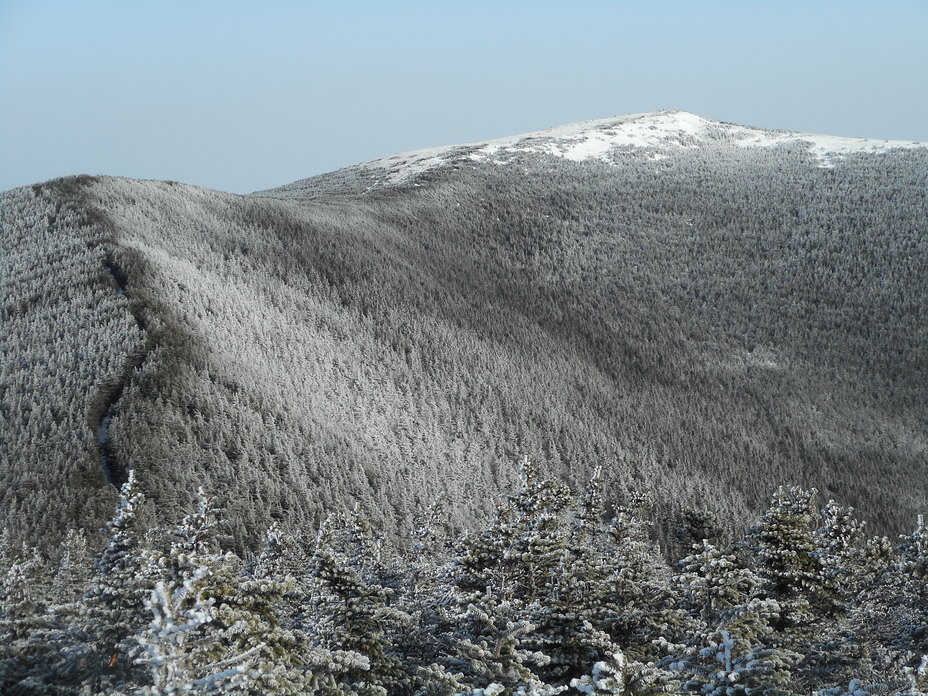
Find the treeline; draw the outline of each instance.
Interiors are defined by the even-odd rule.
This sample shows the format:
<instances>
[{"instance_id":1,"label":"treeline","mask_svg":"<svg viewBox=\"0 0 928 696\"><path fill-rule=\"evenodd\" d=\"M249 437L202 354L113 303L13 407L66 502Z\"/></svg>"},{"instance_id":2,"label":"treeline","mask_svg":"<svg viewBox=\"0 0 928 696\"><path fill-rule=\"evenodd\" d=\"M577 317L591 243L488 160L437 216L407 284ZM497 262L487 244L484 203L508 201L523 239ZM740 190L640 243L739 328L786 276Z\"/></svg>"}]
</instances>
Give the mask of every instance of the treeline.
<instances>
[{"instance_id":1,"label":"treeline","mask_svg":"<svg viewBox=\"0 0 928 696\"><path fill-rule=\"evenodd\" d=\"M144 500L133 475L124 486L101 549L92 554L82 533L70 532L52 561L33 549L3 547L0 604L0 691L5 694L230 694L429 695L678 694L783 695L924 694L928 691L928 532L922 522L896 545L884 537L867 538L852 511L829 501L819 510L814 489L779 488L766 512L733 543L720 543L710 515L675 529L681 559L670 563L655 540L652 500L627 488L617 492L622 502L607 511L598 475L579 497L524 460L517 492L502 497L484 528L450 537L440 499L419 515L407 533L403 552L387 546L358 511L329 519L313 530L273 525L257 552L240 557L222 549L226 530L211 499L200 492L197 507L173 528L145 528L137 515Z\"/></svg>"}]
</instances>

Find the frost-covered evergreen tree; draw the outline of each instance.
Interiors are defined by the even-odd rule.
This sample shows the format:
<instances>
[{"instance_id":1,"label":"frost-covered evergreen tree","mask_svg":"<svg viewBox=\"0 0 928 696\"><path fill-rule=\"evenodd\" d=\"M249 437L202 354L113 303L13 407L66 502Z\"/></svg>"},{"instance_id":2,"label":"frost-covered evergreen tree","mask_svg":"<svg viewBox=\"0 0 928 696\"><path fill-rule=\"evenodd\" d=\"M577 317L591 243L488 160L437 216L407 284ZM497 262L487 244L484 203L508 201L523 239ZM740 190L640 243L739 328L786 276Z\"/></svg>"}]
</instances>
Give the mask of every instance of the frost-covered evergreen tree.
<instances>
[{"instance_id":1,"label":"frost-covered evergreen tree","mask_svg":"<svg viewBox=\"0 0 928 696\"><path fill-rule=\"evenodd\" d=\"M239 558L216 549L212 538L218 522L210 499L200 489L197 512L185 517L175 532L175 540L167 553L150 555L149 568L158 580L146 604L153 617L148 629L136 638L144 653L137 660L148 667L152 679L151 694L220 691L224 693L299 693L306 682L300 652L303 646L299 635L281 628L274 609L286 589L286 584L267 577L253 579L244 575Z\"/></svg>"},{"instance_id":2,"label":"frost-covered evergreen tree","mask_svg":"<svg viewBox=\"0 0 928 696\"><path fill-rule=\"evenodd\" d=\"M497 513L496 518L482 533L465 536L457 543L453 562L456 568L455 583L458 591L467 597L466 604L490 593L496 602L516 601L524 605L548 596L567 558L568 530L563 519L572 501L569 490L561 484L542 478L535 464L524 458L520 470L521 487L515 494L507 497Z\"/></svg>"},{"instance_id":3,"label":"frost-covered evergreen tree","mask_svg":"<svg viewBox=\"0 0 928 696\"><path fill-rule=\"evenodd\" d=\"M914 693L928 694L928 531L925 527L924 518L919 514L918 524L913 533L906 538L902 546L899 563L899 572L903 577L901 581L903 588L902 594L907 619L898 642L904 662L903 671L909 684L909 690Z\"/></svg>"},{"instance_id":4,"label":"frost-covered evergreen tree","mask_svg":"<svg viewBox=\"0 0 928 696\"><path fill-rule=\"evenodd\" d=\"M67 693L78 685L87 672L86 657L88 650L86 642L76 627L80 604L72 599L75 589L70 580L62 578L62 566L77 562L80 544L79 535L72 535L64 550L66 555L70 544L74 553L70 559L65 555L59 564L51 564L34 548L23 547L21 553L10 566L2 583L0 609L0 693L43 694Z\"/></svg>"},{"instance_id":5,"label":"frost-covered evergreen tree","mask_svg":"<svg viewBox=\"0 0 928 696\"><path fill-rule=\"evenodd\" d=\"M52 618L48 612L50 584L46 568L46 561L35 548L28 548L24 545L19 554L11 562L0 587L0 680L0 693L41 693L40 685L45 681L53 658L43 637L52 627Z\"/></svg>"},{"instance_id":6,"label":"frost-covered evergreen tree","mask_svg":"<svg viewBox=\"0 0 928 696\"><path fill-rule=\"evenodd\" d=\"M866 559L865 550L859 545L865 524L853 517L853 508L840 506L830 499L820 513L821 524L813 534L814 549L812 553L819 566L816 586L811 594L812 610L818 620L835 621L847 613L849 600L866 579L867 575L864 565Z\"/></svg>"},{"instance_id":7,"label":"frost-covered evergreen tree","mask_svg":"<svg viewBox=\"0 0 928 696\"><path fill-rule=\"evenodd\" d=\"M773 497L769 508L762 517L753 537L758 556L757 571L763 582L763 592L766 597L776 600L780 611L773 624L780 644L792 646L809 637L809 632L816 617L813 603L827 579L824 565L818 554L815 536L818 518L815 502L816 491L781 487Z\"/></svg>"},{"instance_id":8,"label":"frost-covered evergreen tree","mask_svg":"<svg viewBox=\"0 0 928 696\"><path fill-rule=\"evenodd\" d=\"M414 517L410 537L412 554L409 560L411 585L408 595L413 602L436 592L439 577L440 561L446 559L448 540L442 524L446 500L440 497Z\"/></svg>"},{"instance_id":9,"label":"frost-covered evergreen tree","mask_svg":"<svg viewBox=\"0 0 928 696\"><path fill-rule=\"evenodd\" d=\"M928 674L923 663L928 652L928 536L923 517L919 516L915 529L911 534L903 536L896 552L896 558L873 583L859 594L850 613L847 630L843 633L843 641L835 645L838 655L844 657L840 664L848 663L840 674L875 683L887 683L894 686L906 686L911 690L928 691Z\"/></svg>"},{"instance_id":10,"label":"frost-covered evergreen tree","mask_svg":"<svg viewBox=\"0 0 928 696\"><path fill-rule=\"evenodd\" d=\"M5 577L6 574L14 560L10 531L8 527L3 527L0 531L0 577Z\"/></svg>"},{"instance_id":11,"label":"frost-covered evergreen tree","mask_svg":"<svg viewBox=\"0 0 928 696\"><path fill-rule=\"evenodd\" d=\"M248 679L248 655L237 655L229 661L217 660L204 661L200 656L213 647L208 643L204 645L203 629L212 621L212 602L204 598L198 585L210 572L204 565L189 574L184 582L169 589L165 582L159 580L146 604L153 617L148 629L137 637L142 652L137 661L149 668L151 684L143 689L142 693L152 696L186 693L214 693L234 689Z\"/></svg>"},{"instance_id":12,"label":"frost-covered evergreen tree","mask_svg":"<svg viewBox=\"0 0 928 696\"><path fill-rule=\"evenodd\" d=\"M691 619L679 609L675 590L670 583L670 571L650 537L647 525L641 514L642 505L633 501L631 505L619 506L609 528L610 550L607 600L613 609L605 621L605 629L625 652L635 659L644 660L654 659L659 656L653 642L677 642L690 627Z\"/></svg>"},{"instance_id":13,"label":"frost-covered evergreen tree","mask_svg":"<svg viewBox=\"0 0 928 696\"><path fill-rule=\"evenodd\" d=\"M287 548L290 542L287 535L282 531L279 523L275 522L266 532L262 541L261 548L258 554L250 558L246 564L246 570L250 577L257 579L277 577L285 574L285 560L287 553Z\"/></svg>"},{"instance_id":14,"label":"frost-covered evergreen tree","mask_svg":"<svg viewBox=\"0 0 928 696\"><path fill-rule=\"evenodd\" d=\"M769 645L803 653L803 661L798 671L810 687L817 674L841 675L841 655L853 660L841 647L848 612L853 608L853 600L879 573L879 568L886 563L884 546L878 538L861 544L863 524L852 517L853 510L829 501L821 511L815 509L815 489L779 488L758 527L749 536L749 545L757 552L757 573L762 579L762 595L776 601L781 610L772 625L776 632L768 638Z\"/></svg>"},{"instance_id":15,"label":"frost-covered evergreen tree","mask_svg":"<svg viewBox=\"0 0 928 696\"><path fill-rule=\"evenodd\" d=\"M666 540L671 549L678 552L673 556L683 557L689 554L694 546L701 546L703 541L714 542L723 536L717 515L706 509L686 508L677 514L676 518L672 520L665 520L663 523L671 525L666 534Z\"/></svg>"},{"instance_id":16,"label":"frost-covered evergreen tree","mask_svg":"<svg viewBox=\"0 0 928 696\"><path fill-rule=\"evenodd\" d=\"M133 672L137 672L133 652L136 647L132 637L144 627L146 621L145 602L151 590L145 569L140 542L142 531L138 518L140 508L144 501L144 496L139 489L134 472L130 471L126 482L120 488L120 498L113 517L104 528L105 545L94 561L92 574L81 617L81 629L90 645L88 682L93 688L102 689L115 681L129 678Z\"/></svg>"},{"instance_id":17,"label":"frost-covered evergreen tree","mask_svg":"<svg viewBox=\"0 0 928 696\"><path fill-rule=\"evenodd\" d=\"M681 603L691 614L699 619L700 627L691 629L685 639L685 645L667 646L672 655L658 662L677 673L682 682L681 690L703 694L720 694L781 693L791 685L795 666L800 656L786 648L774 644L775 624L781 616L781 608L776 600L759 597L763 581L750 569L746 567L733 555L725 554L705 540L701 549L681 561L681 573L673 579L680 591Z\"/></svg>"},{"instance_id":18,"label":"frost-covered evergreen tree","mask_svg":"<svg viewBox=\"0 0 928 696\"><path fill-rule=\"evenodd\" d=\"M67 533L59 548L59 556L53 576L51 591L55 602L61 604L72 603L81 599L87 589L90 576L88 560L88 544L84 531L71 529Z\"/></svg>"},{"instance_id":19,"label":"frost-covered evergreen tree","mask_svg":"<svg viewBox=\"0 0 928 696\"><path fill-rule=\"evenodd\" d=\"M511 689L520 684L543 683L537 673L538 668L550 664L550 657L529 647L536 626L528 621L512 619L510 607L494 605L489 597L479 606L471 603L465 613L459 617L461 634L453 645L453 653L465 674L473 684L494 683Z\"/></svg>"},{"instance_id":20,"label":"frost-covered evergreen tree","mask_svg":"<svg viewBox=\"0 0 928 696\"><path fill-rule=\"evenodd\" d=\"M92 648L92 638L86 634L86 594L91 575L91 568L87 552L87 541L82 530L69 530L59 547L58 562L46 566L51 575L49 599L45 619L48 626L36 636L44 645L49 655L45 680L67 691L87 681L87 676L95 673L97 664Z\"/></svg>"},{"instance_id":21,"label":"frost-covered evergreen tree","mask_svg":"<svg viewBox=\"0 0 928 696\"><path fill-rule=\"evenodd\" d=\"M457 621L470 628L471 637L457 643L476 676L511 686L533 680L544 683L551 679L566 683L616 647L605 633L590 623L610 612L603 600L608 573L602 552L594 547L597 534L598 480L592 479L583 503L571 521L574 499L564 485L542 478L535 464L523 459L520 472L521 488L505 500L492 524L479 535L467 535L456 544L453 562L455 590L452 611L457 607Z\"/></svg>"},{"instance_id":22,"label":"frost-covered evergreen tree","mask_svg":"<svg viewBox=\"0 0 928 696\"><path fill-rule=\"evenodd\" d=\"M833 501L829 501L821 511L821 526L812 534L816 548L813 554L820 566L819 584L808 587L816 623L805 642L797 647L804 655L798 670L803 682L810 689L825 681L848 683L851 678L874 676L862 667L867 662L866 651L859 650L865 643L864 636L851 636L854 615L860 598L891 564L894 556L891 543L885 538L873 538L862 542L863 523L852 518L853 509L840 507Z\"/></svg>"},{"instance_id":23,"label":"frost-covered evergreen tree","mask_svg":"<svg viewBox=\"0 0 928 696\"><path fill-rule=\"evenodd\" d=\"M331 647L336 640L328 629L339 624L338 610L332 610L339 602L322 579L315 576L321 537L333 563L355 572L360 585L367 585L352 563L363 566L368 577L375 577L374 567L381 567L375 559L377 546L366 522L349 516L333 523L331 519L326 521L319 533L315 534L308 553L302 540L282 532L276 524L269 529L262 544L262 550L248 565L248 579L264 588L270 580L284 593L273 604L276 620L284 638L269 642L269 648L287 646L286 660L276 657L275 662L286 662L292 667L288 673L291 686L298 685L306 692L330 696L350 696L376 689L367 683L372 663L370 657L354 650ZM403 635L405 620L390 625L396 632L381 640L381 645L392 645L395 638ZM434 695L441 696L452 693L453 689L437 689ZM437 668L430 676L437 678L442 669ZM291 693L277 685L279 693ZM392 591L382 587L384 597ZM361 682L360 692L354 689ZM416 670L409 660L411 671ZM301 664L303 669L294 671Z\"/></svg>"},{"instance_id":24,"label":"frost-covered evergreen tree","mask_svg":"<svg viewBox=\"0 0 928 696\"><path fill-rule=\"evenodd\" d=\"M380 695L401 693L409 688L411 680L400 657L393 652L390 637L410 621L408 616L390 604L391 590L380 585L364 581L357 570L350 566L348 559L334 548L332 524L328 521L319 532L315 550L308 568L312 585L307 594L310 598L307 618L314 622L306 628L322 648L342 657L338 676L350 690L360 694Z\"/></svg>"},{"instance_id":25,"label":"frost-covered evergreen tree","mask_svg":"<svg viewBox=\"0 0 928 696\"><path fill-rule=\"evenodd\" d=\"M573 689L588 696L657 696L674 692L679 684L673 673L660 668L650 663L643 663L630 660L620 651L616 651L606 660L596 662L592 667L591 673L571 680L570 685Z\"/></svg>"},{"instance_id":26,"label":"frost-covered evergreen tree","mask_svg":"<svg viewBox=\"0 0 928 696\"><path fill-rule=\"evenodd\" d=\"M672 579L680 594L680 602L690 615L697 617L708 627L714 628L726 623L732 611L746 603L759 589L762 581L752 570L741 565L736 556L724 553L704 539L699 550L680 561L681 572Z\"/></svg>"},{"instance_id":27,"label":"frost-covered evergreen tree","mask_svg":"<svg viewBox=\"0 0 928 696\"><path fill-rule=\"evenodd\" d=\"M668 663L670 668L680 673L682 691L707 696L749 696L753 695L774 696L796 693L791 689L792 671L800 656L788 650L767 646L764 642L748 640L725 629L719 629L707 635L703 645L698 647L694 655L681 661ZM764 609L758 607L752 610L758 613Z\"/></svg>"},{"instance_id":28,"label":"frost-covered evergreen tree","mask_svg":"<svg viewBox=\"0 0 928 696\"><path fill-rule=\"evenodd\" d=\"M553 575L550 589L545 597L536 599L528 608L527 616L537 629L531 634L530 645L550 658L550 662L538 670L544 680L554 683L568 683L571 679L588 673L590 665L619 651L609 634L603 630L607 620L617 612L610 599L611 551L601 523L602 513L601 470L598 466L587 485L586 491L573 517L566 520L566 542L561 564Z\"/></svg>"}]
</instances>

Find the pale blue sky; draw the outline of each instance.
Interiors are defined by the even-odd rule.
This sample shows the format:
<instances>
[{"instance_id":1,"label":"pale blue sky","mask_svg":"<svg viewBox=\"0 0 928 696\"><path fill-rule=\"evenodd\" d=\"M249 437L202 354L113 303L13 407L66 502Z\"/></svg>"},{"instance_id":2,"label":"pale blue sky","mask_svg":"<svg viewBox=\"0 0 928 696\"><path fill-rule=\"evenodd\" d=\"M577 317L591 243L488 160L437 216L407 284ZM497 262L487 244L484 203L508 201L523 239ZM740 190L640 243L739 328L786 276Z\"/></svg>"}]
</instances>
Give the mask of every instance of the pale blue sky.
<instances>
[{"instance_id":1,"label":"pale blue sky","mask_svg":"<svg viewBox=\"0 0 928 696\"><path fill-rule=\"evenodd\" d=\"M851 136L928 141L928 1L700 1L446 2L363 1L317 2L192 2L0 0L0 190L73 173L100 173L143 178L166 178L240 193L265 188L403 150L493 138L583 120L668 108L681 108L706 117L752 125Z\"/></svg>"}]
</instances>

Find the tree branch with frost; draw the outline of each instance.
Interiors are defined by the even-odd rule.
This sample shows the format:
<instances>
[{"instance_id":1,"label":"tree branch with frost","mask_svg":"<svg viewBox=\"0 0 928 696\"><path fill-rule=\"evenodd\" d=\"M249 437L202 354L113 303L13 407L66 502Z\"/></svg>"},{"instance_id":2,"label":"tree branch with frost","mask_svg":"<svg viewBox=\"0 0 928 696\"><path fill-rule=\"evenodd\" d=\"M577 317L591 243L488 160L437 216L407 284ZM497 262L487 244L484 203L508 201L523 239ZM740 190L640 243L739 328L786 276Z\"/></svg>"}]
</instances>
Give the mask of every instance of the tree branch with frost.
<instances>
[{"instance_id":1,"label":"tree branch with frost","mask_svg":"<svg viewBox=\"0 0 928 696\"><path fill-rule=\"evenodd\" d=\"M145 652L136 662L150 666L152 684L144 693L154 696L163 696L180 693L206 693L231 687L230 681L247 679L248 662L267 646L261 643L241 653L206 664L197 665L193 655L197 647L212 638L200 630L213 620L213 599L205 599L196 585L210 573L207 567L199 567L189 579L171 592L162 581L157 583L145 605L154 615L148 630L136 639ZM183 609L184 604L191 604L190 608Z\"/></svg>"}]
</instances>

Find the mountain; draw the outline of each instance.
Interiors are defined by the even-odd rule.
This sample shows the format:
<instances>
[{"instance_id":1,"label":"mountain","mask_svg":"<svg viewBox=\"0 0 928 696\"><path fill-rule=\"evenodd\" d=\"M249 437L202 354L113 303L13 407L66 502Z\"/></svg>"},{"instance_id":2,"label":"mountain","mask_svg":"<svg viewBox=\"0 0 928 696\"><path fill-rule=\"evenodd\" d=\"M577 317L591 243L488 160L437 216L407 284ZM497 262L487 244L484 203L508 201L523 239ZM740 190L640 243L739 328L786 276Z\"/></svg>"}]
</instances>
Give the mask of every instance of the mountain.
<instances>
[{"instance_id":1,"label":"mountain","mask_svg":"<svg viewBox=\"0 0 928 696\"><path fill-rule=\"evenodd\" d=\"M249 546L274 519L314 526L330 512L359 505L386 537L399 543L417 511L441 497L456 531L482 520L514 482L522 455L579 490L597 466L610 499L648 492L668 528L692 509L714 511L724 529L745 523L782 483L817 487L889 534L907 529L928 504L928 147L924 143L860 140L756 129L668 111L582 123L495 141L406 153L245 196L170 183L81 175L2 193L2 509L14 540L50 541L75 524L95 529L109 516L119 483L134 469L151 504L148 516L171 519L190 504L199 485L219 497L234 545Z\"/></svg>"}]
</instances>

